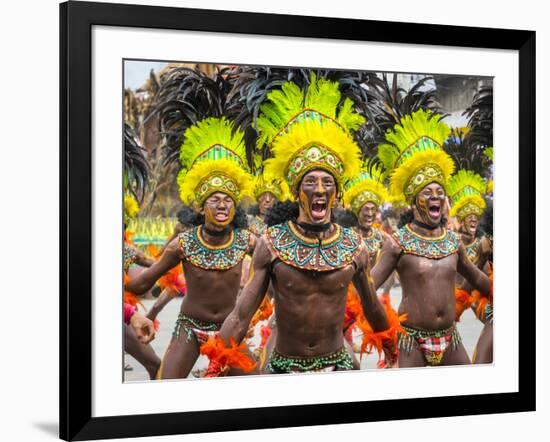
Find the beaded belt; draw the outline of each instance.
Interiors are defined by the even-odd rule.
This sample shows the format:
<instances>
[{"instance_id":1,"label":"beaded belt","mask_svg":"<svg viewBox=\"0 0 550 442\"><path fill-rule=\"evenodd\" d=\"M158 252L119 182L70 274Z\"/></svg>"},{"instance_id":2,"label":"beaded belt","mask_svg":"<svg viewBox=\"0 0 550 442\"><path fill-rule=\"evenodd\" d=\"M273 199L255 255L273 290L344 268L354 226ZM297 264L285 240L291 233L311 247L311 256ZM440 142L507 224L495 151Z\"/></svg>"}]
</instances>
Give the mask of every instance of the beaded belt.
<instances>
[{"instance_id":1,"label":"beaded belt","mask_svg":"<svg viewBox=\"0 0 550 442\"><path fill-rule=\"evenodd\" d=\"M343 346L340 350L324 355L319 356L305 357L285 356L274 349L271 354L267 368L273 373L282 373L305 372L320 371L331 367L335 370L351 370L354 368L352 358Z\"/></svg>"},{"instance_id":2,"label":"beaded belt","mask_svg":"<svg viewBox=\"0 0 550 442\"><path fill-rule=\"evenodd\" d=\"M186 342L189 342L196 333L197 331L206 332L216 332L220 330L222 323L219 323L204 321L188 316L180 312L178 316L172 336L176 339L178 339L180 335L182 329L187 333L187 337Z\"/></svg>"}]
</instances>

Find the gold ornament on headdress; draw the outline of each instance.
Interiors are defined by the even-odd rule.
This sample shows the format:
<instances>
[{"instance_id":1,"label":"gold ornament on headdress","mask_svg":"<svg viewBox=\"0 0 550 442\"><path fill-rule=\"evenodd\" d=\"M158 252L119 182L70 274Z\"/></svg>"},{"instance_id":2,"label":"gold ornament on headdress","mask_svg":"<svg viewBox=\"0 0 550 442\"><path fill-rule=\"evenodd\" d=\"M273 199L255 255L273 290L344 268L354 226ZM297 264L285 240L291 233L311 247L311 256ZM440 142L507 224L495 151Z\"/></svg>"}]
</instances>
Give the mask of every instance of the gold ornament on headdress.
<instances>
[{"instance_id":1,"label":"gold ornament on headdress","mask_svg":"<svg viewBox=\"0 0 550 442\"><path fill-rule=\"evenodd\" d=\"M417 193L428 184L435 182L445 187L455 168L453 160L441 147L449 135L450 131L449 127L441 121L441 116L432 113L421 109L402 118L399 124L387 132L386 137L387 143L378 146L378 156L387 170L391 170L390 181L390 193L395 200L402 201L412 204Z\"/></svg>"},{"instance_id":2,"label":"gold ornament on headdress","mask_svg":"<svg viewBox=\"0 0 550 442\"><path fill-rule=\"evenodd\" d=\"M257 201L261 195L268 192L273 194L277 200L281 201L287 199L279 183L273 180L268 180L262 175L257 175L254 180L254 196Z\"/></svg>"},{"instance_id":3,"label":"gold ornament on headdress","mask_svg":"<svg viewBox=\"0 0 550 442\"><path fill-rule=\"evenodd\" d=\"M340 106L341 96L337 83L323 78L318 79L312 72L309 88L305 92L292 82L285 83L280 90L273 91L268 94L268 102L261 106L261 114L257 120L257 128L259 132L258 148L268 144L273 157L265 161L265 176L269 179L280 180L284 191L290 193L295 190L305 174L314 169L322 169L332 174L341 187L344 182L360 172L360 150L350 133L364 123L364 118L353 110L353 102L347 97Z\"/></svg>"},{"instance_id":4,"label":"gold ornament on headdress","mask_svg":"<svg viewBox=\"0 0 550 442\"><path fill-rule=\"evenodd\" d=\"M184 134L184 140L180 152L180 159L183 166L177 178L180 196L183 202L187 204L194 202L199 206L211 195L216 192L222 192L230 196L235 202L239 202L243 196L250 193L252 180L245 161L246 155L242 130L232 131L232 123L224 118L208 118L188 128Z\"/></svg>"},{"instance_id":5,"label":"gold ornament on headdress","mask_svg":"<svg viewBox=\"0 0 550 442\"><path fill-rule=\"evenodd\" d=\"M447 187L449 196L451 200L452 207L449 213L450 217L456 217L461 220L472 214L481 217L487 204L483 197L487 190L487 185L485 181L480 175L468 170L461 169L450 179Z\"/></svg>"},{"instance_id":6,"label":"gold ornament on headdress","mask_svg":"<svg viewBox=\"0 0 550 442\"><path fill-rule=\"evenodd\" d=\"M388 200L388 193L383 183L385 175L379 166L374 166L369 167L367 163L359 174L347 182L345 186L345 191L343 197L344 206L349 207L356 215L366 203L371 202L379 206Z\"/></svg>"}]
</instances>

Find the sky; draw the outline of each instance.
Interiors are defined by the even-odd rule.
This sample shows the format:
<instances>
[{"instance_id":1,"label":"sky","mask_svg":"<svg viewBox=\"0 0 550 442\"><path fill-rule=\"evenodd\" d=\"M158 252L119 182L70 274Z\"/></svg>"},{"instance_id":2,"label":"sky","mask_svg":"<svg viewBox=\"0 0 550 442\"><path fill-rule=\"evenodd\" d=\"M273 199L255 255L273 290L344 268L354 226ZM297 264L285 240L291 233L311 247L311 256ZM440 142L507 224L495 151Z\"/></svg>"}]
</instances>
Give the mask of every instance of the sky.
<instances>
[{"instance_id":1,"label":"sky","mask_svg":"<svg viewBox=\"0 0 550 442\"><path fill-rule=\"evenodd\" d=\"M125 61L124 70L124 87L127 88L136 89L142 85L149 76L150 69L154 69L157 72L168 63L162 62L136 61Z\"/></svg>"}]
</instances>

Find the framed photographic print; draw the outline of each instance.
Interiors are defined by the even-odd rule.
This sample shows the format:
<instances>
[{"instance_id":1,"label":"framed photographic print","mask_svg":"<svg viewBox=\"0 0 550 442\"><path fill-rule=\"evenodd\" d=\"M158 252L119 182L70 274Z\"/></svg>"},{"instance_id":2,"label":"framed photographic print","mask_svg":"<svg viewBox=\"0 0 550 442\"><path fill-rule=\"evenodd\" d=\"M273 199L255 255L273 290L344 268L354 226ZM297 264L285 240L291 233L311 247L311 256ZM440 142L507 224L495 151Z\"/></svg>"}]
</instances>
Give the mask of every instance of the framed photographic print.
<instances>
[{"instance_id":1,"label":"framed photographic print","mask_svg":"<svg viewBox=\"0 0 550 442\"><path fill-rule=\"evenodd\" d=\"M61 295L60 427L63 440L78 440L312 425L534 410L535 402L533 298L527 307L520 302L519 292L534 293L535 32L526 31L80 2L61 4Z\"/></svg>"}]
</instances>

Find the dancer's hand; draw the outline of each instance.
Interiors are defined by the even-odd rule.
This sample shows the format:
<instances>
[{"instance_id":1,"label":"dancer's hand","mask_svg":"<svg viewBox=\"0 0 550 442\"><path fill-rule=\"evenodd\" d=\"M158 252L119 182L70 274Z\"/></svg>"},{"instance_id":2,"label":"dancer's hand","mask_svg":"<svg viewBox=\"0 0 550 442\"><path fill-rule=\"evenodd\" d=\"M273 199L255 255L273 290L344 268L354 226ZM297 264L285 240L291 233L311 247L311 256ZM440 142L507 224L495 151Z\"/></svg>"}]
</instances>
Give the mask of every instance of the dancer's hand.
<instances>
[{"instance_id":1,"label":"dancer's hand","mask_svg":"<svg viewBox=\"0 0 550 442\"><path fill-rule=\"evenodd\" d=\"M143 344L147 344L153 340L155 336L154 322L136 311L130 320L130 324L133 328L137 336L139 341Z\"/></svg>"},{"instance_id":2,"label":"dancer's hand","mask_svg":"<svg viewBox=\"0 0 550 442\"><path fill-rule=\"evenodd\" d=\"M383 341L383 348L385 359L385 364L383 368L388 368L397 367L398 357L398 352L395 341L391 339L387 339Z\"/></svg>"}]
</instances>

